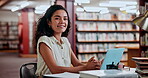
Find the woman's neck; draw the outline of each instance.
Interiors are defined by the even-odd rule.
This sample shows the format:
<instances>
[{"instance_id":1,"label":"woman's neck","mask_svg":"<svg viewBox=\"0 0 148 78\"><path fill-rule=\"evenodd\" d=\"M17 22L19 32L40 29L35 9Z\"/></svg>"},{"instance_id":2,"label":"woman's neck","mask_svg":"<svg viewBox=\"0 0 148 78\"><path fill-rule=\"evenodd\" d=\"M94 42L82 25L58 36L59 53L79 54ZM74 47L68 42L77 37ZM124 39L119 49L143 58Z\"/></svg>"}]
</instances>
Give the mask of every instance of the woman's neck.
<instances>
[{"instance_id":1,"label":"woman's neck","mask_svg":"<svg viewBox=\"0 0 148 78\"><path fill-rule=\"evenodd\" d=\"M54 34L54 36L61 44L61 34Z\"/></svg>"}]
</instances>

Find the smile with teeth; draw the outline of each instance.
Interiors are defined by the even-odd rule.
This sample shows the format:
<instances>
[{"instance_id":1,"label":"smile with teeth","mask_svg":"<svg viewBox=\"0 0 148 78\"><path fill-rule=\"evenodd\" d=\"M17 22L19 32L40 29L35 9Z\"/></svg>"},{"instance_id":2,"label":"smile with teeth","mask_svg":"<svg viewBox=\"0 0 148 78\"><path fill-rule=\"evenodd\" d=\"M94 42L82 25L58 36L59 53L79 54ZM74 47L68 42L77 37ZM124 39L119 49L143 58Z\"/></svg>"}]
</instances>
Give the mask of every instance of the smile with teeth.
<instances>
[{"instance_id":1,"label":"smile with teeth","mask_svg":"<svg viewBox=\"0 0 148 78\"><path fill-rule=\"evenodd\" d=\"M59 25L56 27L66 27L63 25Z\"/></svg>"}]
</instances>

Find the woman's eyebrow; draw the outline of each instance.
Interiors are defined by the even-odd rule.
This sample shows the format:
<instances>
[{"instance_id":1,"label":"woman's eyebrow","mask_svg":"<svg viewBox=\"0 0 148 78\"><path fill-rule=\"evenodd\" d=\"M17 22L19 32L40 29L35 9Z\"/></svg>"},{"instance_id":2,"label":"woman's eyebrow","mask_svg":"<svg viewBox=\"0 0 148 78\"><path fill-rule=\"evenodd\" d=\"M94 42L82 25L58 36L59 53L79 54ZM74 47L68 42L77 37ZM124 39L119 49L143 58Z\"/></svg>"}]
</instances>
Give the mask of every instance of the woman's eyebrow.
<instances>
[{"instance_id":1,"label":"woman's eyebrow","mask_svg":"<svg viewBox=\"0 0 148 78\"><path fill-rule=\"evenodd\" d=\"M55 15L54 17L61 17L59 15ZM69 16L65 16L63 17L67 17Z\"/></svg>"},{"instance_id":2,"label":"woman's eyebrow","mask_svg":"<svg viewBox=\"0 0 148 78\"><path fill-rule=\"evenodd\" d=\"M55 15L54 17L61 17L59 15Z\"/></svg>"}]
</instances>

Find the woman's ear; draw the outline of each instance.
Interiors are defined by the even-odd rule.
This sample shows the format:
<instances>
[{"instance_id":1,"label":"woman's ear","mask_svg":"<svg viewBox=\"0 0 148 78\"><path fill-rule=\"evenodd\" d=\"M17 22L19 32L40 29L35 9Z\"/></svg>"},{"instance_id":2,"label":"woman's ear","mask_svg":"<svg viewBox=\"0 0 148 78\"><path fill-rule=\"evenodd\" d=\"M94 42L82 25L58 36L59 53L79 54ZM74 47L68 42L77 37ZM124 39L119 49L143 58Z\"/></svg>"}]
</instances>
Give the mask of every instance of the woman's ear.
<instances>
[{"instance_id":1,"label":"woman's ear","mask_svg":"<svg viewBox=\"0 0 148 78\"><path fill-rule=\"evenodd\" d=\"M51 26L51 22L49 20L48 25Z\"/></svg>"},{"instance_id":2,"label":"woman's ear","mask_svg":"<svg viewBox=\"0 0 148 78\"><path fill-rule=\"evenodd\" d=\"M48 19L47 22L50 27L51 25L51 23Z\"/></svg>"}]
</instances>

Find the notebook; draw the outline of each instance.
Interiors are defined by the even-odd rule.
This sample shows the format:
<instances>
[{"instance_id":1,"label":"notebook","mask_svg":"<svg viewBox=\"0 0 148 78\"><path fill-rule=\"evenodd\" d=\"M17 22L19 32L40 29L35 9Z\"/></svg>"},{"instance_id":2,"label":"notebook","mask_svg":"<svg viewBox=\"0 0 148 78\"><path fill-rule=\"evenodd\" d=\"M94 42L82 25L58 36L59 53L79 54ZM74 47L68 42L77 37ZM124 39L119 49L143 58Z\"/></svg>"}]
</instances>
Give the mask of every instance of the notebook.
<instances>
[{"instance_id":1,"label":"notebook","mask_svg":"<svg viewBox=\"0 0 148 78\"><path fill-rule=\"evenodd\" d=\"M115 65L120 62L121 59L124 51L126 49L124 48L115 48L113 49L108 49L105 57L101 67L100 69L102 70L106 70L106 65L111 64L112 64L113 61Z\"/></svg>"}]
</instances>

